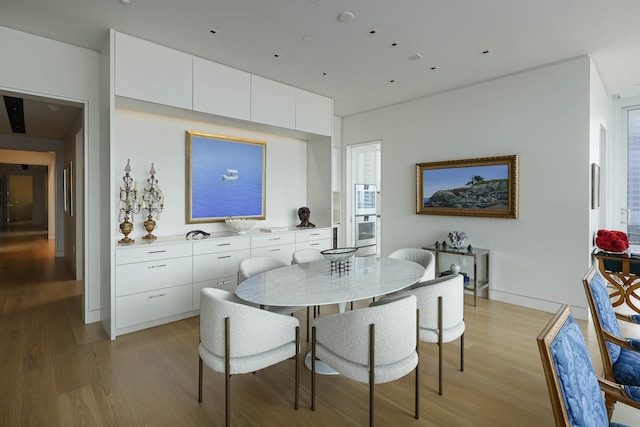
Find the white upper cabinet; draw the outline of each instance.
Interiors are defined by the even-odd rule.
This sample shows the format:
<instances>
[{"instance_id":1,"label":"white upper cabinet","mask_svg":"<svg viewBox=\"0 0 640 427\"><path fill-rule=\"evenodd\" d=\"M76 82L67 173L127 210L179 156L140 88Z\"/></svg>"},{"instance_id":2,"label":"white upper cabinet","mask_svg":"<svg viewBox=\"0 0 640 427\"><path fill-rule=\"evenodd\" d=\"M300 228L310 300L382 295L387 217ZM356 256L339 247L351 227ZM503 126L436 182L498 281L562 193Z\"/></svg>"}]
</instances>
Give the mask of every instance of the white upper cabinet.
<instances>
[{"instance_id":1,"label":"white upper cabinet","mask_svg":"<svg viewBox=\"0 0 640 427\"><path fill-rule=\"evenodd\" d=\"M193 110L223 116L246 120L251 120L251 74L197 57L193 57Z\"/></svg>"},{"instance_id":2,"label":"white upper cabinet","mask_svg":"<svg viewBox=\"0 0 640 427\"><path fill-rule=\"evenodd\" d=\"M115 46L115 94L119 96L128 97L181 108L192 109L192 56L182 52L120 33L116 33Z\"/></svg>"},{"instance_id":3,"label":"white upper cabinet","mask_svg":"<svg viewBox=\"0 0 640 427\"><path fill-rule=\"evenodd\" d=\"M295 110L296 114L296 129L301 131L330 136L332 135L332 120L333 116L332 107L332 100L330 98L306 91L300 89L296 89L296 106Z\"/></svg>"},{"instance_id":4,"label":"white upper cabinet","mask_svg":"<svg viewBox=\"0 0 640 427\"><path fill-rule=\"evenodd\" d=\"M295 129L295 122L296 118L295 107L295 88L284 84L257 76L251 75L251 120L257 122L290 129Z\"/></svg>"}]
</instances>

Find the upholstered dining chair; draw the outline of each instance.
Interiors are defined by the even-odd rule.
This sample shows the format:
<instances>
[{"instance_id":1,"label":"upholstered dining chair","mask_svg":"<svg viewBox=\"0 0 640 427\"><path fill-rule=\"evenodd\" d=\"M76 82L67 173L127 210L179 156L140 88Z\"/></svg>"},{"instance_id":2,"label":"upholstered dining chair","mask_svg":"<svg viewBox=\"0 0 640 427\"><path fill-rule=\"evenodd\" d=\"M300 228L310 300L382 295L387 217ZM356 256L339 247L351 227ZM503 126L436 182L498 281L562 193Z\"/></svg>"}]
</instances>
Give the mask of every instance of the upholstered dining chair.
<instances>
[{"instance_id":1,"label":"upholstered dining chair","mask_svg":"<svg viewBox=\"0 0 640 427\"><path fill-rule=\"evenodd\" d=\"M304 248L295 250L292 256L292 264L299 264L312 262L325 259L320 250L312 248ZM310 307L307 307L307 342L309 341L310 323ZM320 315L320 306L313 306L313 318L314 318Z\"/></svg>"},{"instance_id":2,"label":"upholstered dining chair","mask_svg":"<svg viewBox=\"0 0 640 427\"><path fill-rule=\"evenodd\" d=\"M226 426L230 426L230 375L254 372L276 364L287 359L295 359L295 389L294 408L299 409L299 321L294 317L277 314L244 304L235 294L217 288L204 288L201 292L200 321L199 367L198 402L202 402L203 376L203 363L215 371L225 374L225 418Z\"/></svg>"},{"instance_id":3,"label":"upholstered dining chair","mask_svg":"<svg viewBox=\"0 0 640 427\"><path fill-rule=\"evenodd\" d=\"M403 248L394 251L388 255L389 258L400 259L415 262L421 265L425 268L425 271L419 282L435 279L435 255L428 250L416 248Z\"/></svg>"},{"instance_id":4,"label":"upholstered dining chair","mask_svg":"<svg viewBox=\"0 0 640 427\"><path fill-rule=\"evenodd\" d=\"M439 395L443 395L443 351L444 343L448 343L460 338L460 370L464 372L464 334L465 330L464 315L464 298L463 275L455 274L420 282L397 294L398 295L411 294L417 297L417 305L420 311L419 336L421 341L438 344Z\"/></svg>"},{"instance_id":5,"label":"upholstered dining chair","mask_svg":"<svg viewBox=\"0 0 640 427\"><path fill-rule=\"evenodd\" d=\"M346 377L361 383L369 384L369 425L374 426L374 385L396 380L415 370L415 418L419 419L419 353L417 333L417 313L415 296L406 296L375 302L369 307L316 318L312 331L312 355L311 359L312 381L312 400L311 409L315 412L316 384L316 360L319 359Z\"/></svg>"},{"instance_id":6,"label":"upholstered dining chair","mask_svg":"<svg viewBox=\"0 0 640 427\"><path fill-rule=\"evenodd\" d=\"M574 426L621 426L621 424L611 423L602 393L631 406L638 407L638 402L629 396L640 396L640 388L632 386L622 386L606 379L597 377L592 364L588 347L578 324L573 317L569 305L563 305L537 337L537 341L545 375L555 421L557 427Z\"/></svg>"},{"instance_id":7,"label":"upholstered dining chair","mask_svg":"<svg viewBox=\"0 0 640 427\"><path fill-rule=\"evenodd\" d=\"M604 378L610 381L627 386L640 386L640 340L631 339L622 337L618 319L640 324L640 315L629 316L616 313L610 300L605 280L595 267L590 267L583 279L583 283L594 326L603 364ZM607 409L611 418L616 402L613 396L606 396Z\"/></svg>"},{"instance_id":8,"label":"upholstered dining chair","mask_svg":"<svg viewBox=\"0 0 640 427\"><path fill-rule=\"evenodd\" d=\"M287 266L287 264L275 258L266 256L257 256L244 259L239 263L238 272L238 284L253 276L276 268ZM290 306L270 306L264 308L272 312L280 314L293 314L304 307Z\"/></svg>"}]
</instances>

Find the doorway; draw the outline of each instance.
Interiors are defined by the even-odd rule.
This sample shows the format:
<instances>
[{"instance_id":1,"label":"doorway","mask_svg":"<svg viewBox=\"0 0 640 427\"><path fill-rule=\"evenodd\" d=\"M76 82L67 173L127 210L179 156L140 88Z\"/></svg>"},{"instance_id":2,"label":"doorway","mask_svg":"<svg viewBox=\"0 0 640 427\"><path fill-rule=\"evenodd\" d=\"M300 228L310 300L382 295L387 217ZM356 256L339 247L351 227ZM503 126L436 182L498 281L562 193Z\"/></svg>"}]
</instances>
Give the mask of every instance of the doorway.
<instances>
[{"instance_id":1,"label":"doorway","mask_svg":"<svg viewBox=\"0 0 640 427\"><path fill-rule=\"evenodd\" d=\"M346 149L347 159L346 208L347 221L346 240L349 246L355 246L361 236L364 223L368 231L367 236L373 236L368 242L366 249L359 249L359 255L373 255L380 256L382 222L381 211L382 190L381 169L381 154L382 140L348 145ZM369 212L364 217L361 209L357 209L358 191L363 186L375 190L369 199L373 198L371 205L375 207L375 212ZM375 221L375 228L371 225Z\"/></svg>"}]
</instances>

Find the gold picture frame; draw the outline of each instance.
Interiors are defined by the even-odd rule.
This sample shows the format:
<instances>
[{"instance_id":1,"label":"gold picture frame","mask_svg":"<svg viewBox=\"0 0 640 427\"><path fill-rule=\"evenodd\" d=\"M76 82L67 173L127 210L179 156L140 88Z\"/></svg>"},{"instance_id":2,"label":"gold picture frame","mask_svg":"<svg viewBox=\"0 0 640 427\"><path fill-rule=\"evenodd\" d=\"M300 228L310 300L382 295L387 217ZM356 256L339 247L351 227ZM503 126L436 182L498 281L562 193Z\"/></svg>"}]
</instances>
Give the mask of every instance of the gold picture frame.
<instances>
[{"instance_id":1,"label":"gold picture frame","mask_svg":"<svg viewBox=\"0 0 640 427\"><path fill-rule=\"evenodd\" d=\"M518 155L513 155L505 156L434 162L416 164L416 214L486 217L503 218L518 218Z\"/></svg>"},{"instance_id":2,"label":"gold picture frame","mask_svg":"<svg viewBox=\"0 0 640 427\"><path fill-rule=\"evenodd\" d=\"M266 218L265 210L266 204L266 141L257 140L191 131L186 131L186 223L201 223L220 222L230 218L248 218L262 220Z\"/></svg>"}]
</instances>

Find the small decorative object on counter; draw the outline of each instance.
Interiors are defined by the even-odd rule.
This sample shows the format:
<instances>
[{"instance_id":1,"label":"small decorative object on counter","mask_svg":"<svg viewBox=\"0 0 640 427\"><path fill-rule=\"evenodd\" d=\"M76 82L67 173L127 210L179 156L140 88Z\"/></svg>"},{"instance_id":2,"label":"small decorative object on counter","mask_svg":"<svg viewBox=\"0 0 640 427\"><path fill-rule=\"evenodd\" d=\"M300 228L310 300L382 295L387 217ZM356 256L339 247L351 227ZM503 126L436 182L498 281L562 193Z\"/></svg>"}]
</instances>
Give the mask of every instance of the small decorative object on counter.
<instances>
[{"instance_id":1,"label":"small decorative object on counter","mask_svg":"<svg viewBox=\"0 0 640 427\"><path fill-rule=\"evenodd\" d=\"M139 213L140 207L136 207L137 188L137 184L130 175L131 170L130 165L130 160L128 159L124 170L125 174L123 177L123 186L120 187L119 200L120 209L118 220L121 222L119 226L120 232L124 234L124 237L118 242L128 244L134 242L134 239L129 238L128 235L133 231L133 223L129 220L133 220L133 215Z\"/></svg>"},{"instance_id":2,"label":"small decorative object on counter","mask_svg":"<svg viewBox=\"0 0 640 427\"><path fill-rule=\"evenodd\" d=\"M450 270L452 273L453 274L458 274L460 271L460 266L456 263L454 263L450 265Z\"/></svg>"},{"instance_id":3,"label":"small decorative object on counter","mask_svg":"<svg viewBox=\"0 0 640 427\"><path fill-rule=\"evenodd\" d=\"M621 253L625 251L629 248L629 243L627 234L621 231L601 229L597 231L597 236L595 241L598 248L603 251L617 253Z\"/></svg>"},{"instance_id":4,"label":"small decorative object on counter","mask_svg":"<svg viewBox=\"0 0 640 427\"><path fill-rule=\"evenodd\" d=\"M443 241L442 244L442 248L445 249L447 248L447 244L446 241Z\"/></svg>"},{"instance_id":5,"label":"small decorative object on counter","mask_svg":"<svg viewBox=\"0 0 640 427\"><path fill-rule=\"evenodd\" d=\"M449 232L448 236L451 243L452 248L455 249L460 249L463 245L467 238L467 236L465 232L461 231L456 231L454 230Z\"/></svg>"},{"instance_id":6,"label":"small decorative object on counter","mask_svg":"<svg viewBox=\"0 0 640 427\"><path fill-rule=\"evenodd\" d=\"M156 227L156 222L153 218L153 214L156 214L156 219L159 219L159 214L163 211L164 205L164 196L161 189L159 188L158 181L155 177L156 173L152 162L150 172L150 177L147 179L147 183L140 198L139 205L139 210L146 211L147 218L144 222L144 225L147 235L143 236L143 239L155 239L158 237L151 233Z\"/></svg>"},{"instance_id":7,"label":"small decorative object on counter","mask_svg":"<svg viewBox=\"0 0 640 427\"><path fill-rule=\"evenodd\" d=\"M239 234L246 234L247 231L255 225L256 221L255 219L230 218L225 220L225 224L230 228Z\"/></svg>"},{"instance_id":8,"label":"small decorative object on counter","mask_svg":"<svg viewBox=\"0 0 640 427\"><path fill-rule=\"evenodd\" d=\"M434 245L435 248L438 249L440 248L440 244L439 241L436 241Z\"/></svg>"},{"instance_id":9,"label":"small decorative object on counter","mask_svg":"<svg viewBox=\"0 0 640 427\"><path fill-rule=\"evenodd\" d=\"M467 247L467 251L469 252L473 252L473 248L471 244L470 243Z\"/></svg>"},{"instance_id":10,"label":"small decorative object on counter","mask_svg":"<svg viewBox=\"0 0 640 427\"><path fill-rule=\"evenodd\" d=\"M297 226L297 227L302 228L310 228L315 227L315 225L309 221L310 215L310 209L307 207L300 207L298 210L298 216L301 222Z\"/></svg>"}]
</instances>

